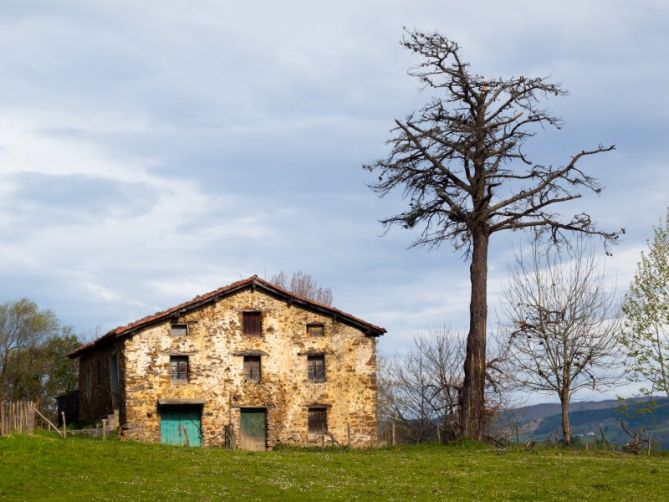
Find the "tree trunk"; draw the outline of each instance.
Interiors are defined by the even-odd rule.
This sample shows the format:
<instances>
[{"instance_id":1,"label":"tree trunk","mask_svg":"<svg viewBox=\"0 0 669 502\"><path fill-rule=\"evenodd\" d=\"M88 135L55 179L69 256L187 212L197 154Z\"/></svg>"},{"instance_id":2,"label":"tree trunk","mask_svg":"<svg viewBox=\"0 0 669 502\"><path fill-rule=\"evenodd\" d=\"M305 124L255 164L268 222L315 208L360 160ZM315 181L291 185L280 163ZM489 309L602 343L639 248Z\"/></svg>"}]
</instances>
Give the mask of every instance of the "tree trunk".
<instances>
[{"instance_id":1,"label":"tree trunk","mask_svg":"<svg viewBox=\"0 0 669 502\"><path fill-rule=\"evenodd\" d=\"M485 361L486 347L487 301L487 267L489 235L483 229L473 233L472 240L473 249L470 270L471 291L470 308L470 326L467 341L461 411L461 424L463 437L475 440L481 440L484 422L484 392L486 365Z\"/></svg>"},{"instance_id":2,"label":"tree trunk","mask_svg":"<svg viewBox=\"0 0 669 502\"><path fill-rule=\"evenodd\" d=\"M560 396L561 404L562 421L563 437L563 443L568 446L572 444L572 431L570 422L569 417L569 396L564 393Z\"/></svg>"}]
</instances>

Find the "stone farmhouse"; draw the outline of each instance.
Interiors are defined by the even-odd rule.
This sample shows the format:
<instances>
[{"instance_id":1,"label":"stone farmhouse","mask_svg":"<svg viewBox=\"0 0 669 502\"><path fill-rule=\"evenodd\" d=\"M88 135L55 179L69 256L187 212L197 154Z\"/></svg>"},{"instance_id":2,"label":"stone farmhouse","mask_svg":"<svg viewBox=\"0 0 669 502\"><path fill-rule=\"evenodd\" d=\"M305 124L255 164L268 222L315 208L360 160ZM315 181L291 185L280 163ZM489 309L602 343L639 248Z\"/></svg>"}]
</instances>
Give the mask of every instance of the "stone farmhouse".
<instances>
[{"instance_id":1,"label":"stone farmhouse","mask_svg":"<svg viewBox=\"0 0 669 502\"><path fill-rule=\"evenodd\" d=\"M69 355L79 360L79 418L85 422L109 418L117 422L124 437L136 440L195 446L224 446L262 451L280 444L300 446L336 444L360 447L375 445L377 438L376 341L386 330L334 308L296 295L257 277L252 276L109 332Z\"/></svg>"}]
</instances>

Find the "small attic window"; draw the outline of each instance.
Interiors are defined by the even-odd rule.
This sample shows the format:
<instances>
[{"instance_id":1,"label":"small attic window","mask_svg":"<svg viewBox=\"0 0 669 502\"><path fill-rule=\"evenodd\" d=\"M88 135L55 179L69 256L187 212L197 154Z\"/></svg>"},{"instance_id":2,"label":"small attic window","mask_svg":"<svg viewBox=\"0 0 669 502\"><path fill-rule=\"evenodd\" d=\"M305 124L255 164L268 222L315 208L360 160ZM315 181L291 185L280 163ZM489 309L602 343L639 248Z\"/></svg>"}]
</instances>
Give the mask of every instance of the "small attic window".
<instances>
[{"instance_id":1,"label":"small attic window","mask_svg":"<svg viewBox=\"0 0 669 502\"><path fill-rule=\"evenodd\" d=\"M320 337L324 336L324 324L320 323L310 323L312 324L307 324L307 332L308 336L313 336Z\"/></svg>"},{"instance_id":2,"label":"small attic window","mask_svg":"<svg viewBox=\"0 0 669 502\"><path fill-rule=\"evenodd\" d=\"M185 323L175 323L171 324L171 335L174 336L186 336L188 333L188 325Z\"/></svg>"}]
</instances>

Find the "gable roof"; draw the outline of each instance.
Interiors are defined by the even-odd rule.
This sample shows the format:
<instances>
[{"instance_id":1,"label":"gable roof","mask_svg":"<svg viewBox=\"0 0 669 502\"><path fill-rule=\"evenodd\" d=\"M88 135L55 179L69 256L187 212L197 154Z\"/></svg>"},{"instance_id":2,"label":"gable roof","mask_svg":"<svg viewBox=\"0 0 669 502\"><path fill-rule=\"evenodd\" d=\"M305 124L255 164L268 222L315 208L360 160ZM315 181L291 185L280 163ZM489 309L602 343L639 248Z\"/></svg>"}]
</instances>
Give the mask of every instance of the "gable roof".
<instances>
[{"instance_id":1,"label":"gable roof","mask_svg":"<svg viewBox=\"0 0 669 502\"><path fill-rule=\"evenodd\" d=\"M69 357L74 359L91 350L106 345L116 339L132 335L142 329L208 305L224 297L248 288L259 289L273 296L281 298L306 309L332 316L337 320L361 329L367 336L380 336L386 333L386 329L367 322L352 315L332 307L293 293L254 275L246 279L238 281L205 294L197 296L191 300L170 308L145 317L126 325L111 330L102 336L70 353Z\"/></svg>"}]
</instances>

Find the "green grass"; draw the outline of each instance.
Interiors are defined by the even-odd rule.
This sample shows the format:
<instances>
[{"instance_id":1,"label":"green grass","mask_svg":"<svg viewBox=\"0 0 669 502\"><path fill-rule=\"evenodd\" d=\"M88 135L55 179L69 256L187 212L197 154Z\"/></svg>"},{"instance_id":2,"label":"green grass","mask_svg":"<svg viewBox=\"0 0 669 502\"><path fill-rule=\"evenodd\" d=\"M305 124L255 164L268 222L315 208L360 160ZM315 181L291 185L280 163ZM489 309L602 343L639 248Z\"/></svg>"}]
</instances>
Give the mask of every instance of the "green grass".
<instances>
[{"instance_id":1,"label":"green grass","mask_svg":"<svg viewBox=\"0 0 669 502\"><path fill-rule=\"evenodd\" d=\"M501 451L474 444L404 447L364 451L333 450L324 452L289 449L256 453L218 449L194 449L128 442L70 438L66 440L41 436L0 438L0 500L287 500L584 500L667 500L669 496L669 456L636 457L619 453L586 452L577 450Z\"/></svg>"}]
</instances>

